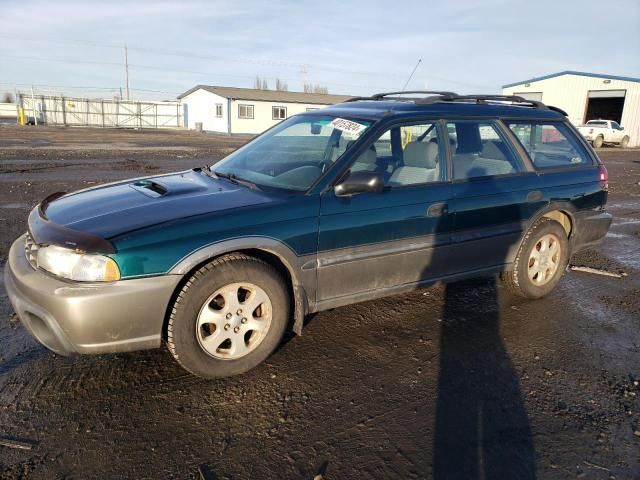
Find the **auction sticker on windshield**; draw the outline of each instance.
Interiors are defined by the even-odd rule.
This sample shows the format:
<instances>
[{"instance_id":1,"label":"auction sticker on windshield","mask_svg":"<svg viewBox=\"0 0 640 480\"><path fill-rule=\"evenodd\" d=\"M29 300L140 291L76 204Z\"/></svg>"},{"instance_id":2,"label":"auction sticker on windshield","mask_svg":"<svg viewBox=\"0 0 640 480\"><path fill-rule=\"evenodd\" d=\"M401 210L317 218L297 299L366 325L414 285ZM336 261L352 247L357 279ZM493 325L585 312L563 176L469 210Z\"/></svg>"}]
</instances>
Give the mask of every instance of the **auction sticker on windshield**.
<instances>
[{"instance_id":1,"label":"auction sticker on windshield","mask_svg":"<svg viewBox=\"0 0 640 480\"><path fill-rule=\"evenodd\" d=\"M356 137L360 135L368 126L353 121L341 118L335 118L331 123L334 128L341 131L351 135L351 136Z\"/></svg>"}]
</instances>

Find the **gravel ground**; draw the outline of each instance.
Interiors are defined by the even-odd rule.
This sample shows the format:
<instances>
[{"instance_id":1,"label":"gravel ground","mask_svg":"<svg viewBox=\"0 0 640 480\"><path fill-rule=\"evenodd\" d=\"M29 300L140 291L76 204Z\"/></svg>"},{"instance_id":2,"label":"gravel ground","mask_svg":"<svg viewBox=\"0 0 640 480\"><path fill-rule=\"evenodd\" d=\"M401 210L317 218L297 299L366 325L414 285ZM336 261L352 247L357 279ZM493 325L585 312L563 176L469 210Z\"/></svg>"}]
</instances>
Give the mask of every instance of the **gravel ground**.
<instances>
[{"instance_id":1,"label":"gravel ground","mask_svg":"<svg viewBox=\"0 0 640 480\"><path fill-rule=\"evenodd\" d=\"M598 152L610 171L610 210L616 219L603 246L577 255L571 264L626 273L620 278L568 271L557 289L545 299L529 302L509 296L492 277L462 282L323 312L308 320L303 336L288 339L268 361L243 376L206 382L182 371L164 349L127 354L65 358L50 353L29 337L13 314L4 290L0 287L0 437L32 443L31 451L0 446L0 478L56 479L123 478L197 478L218 479L309 479L321 473L324 479L451 478L632 479L640 476L640 150L604 149ZM247 140L183 132L145 132L0 126L0 265L4 264L10 243L25 230L28 210L51 191L70 191L101 182L177 170L212 163Z\"/></svg>"}]
</instances>

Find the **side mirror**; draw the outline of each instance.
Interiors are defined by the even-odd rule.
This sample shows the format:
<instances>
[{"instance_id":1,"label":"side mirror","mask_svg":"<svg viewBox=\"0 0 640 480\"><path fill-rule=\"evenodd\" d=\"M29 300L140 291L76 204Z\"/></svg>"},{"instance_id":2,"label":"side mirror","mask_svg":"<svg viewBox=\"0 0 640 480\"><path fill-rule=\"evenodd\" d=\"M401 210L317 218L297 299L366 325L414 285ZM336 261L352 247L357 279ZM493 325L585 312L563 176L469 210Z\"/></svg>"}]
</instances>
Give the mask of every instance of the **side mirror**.
<instances>
[{"instance_id":1,"label":"side mirror","mask_svg":"<svg viewBox=\"0 0 640 480\"><path fill-rule=\"evenodd\" d=\"M384 188L384 182L383 178L380 174L373 172L359 171L350 173L348 177L334 187L334 192L336 196L342 197L349 196L361 193L373 192L381 192Z\"/></svg>"},{"instance_id":2,"label":"side mirror","mask_svg":"<svg viewBox=\"0 0 640 480\"><path fill-rule=\"evenodd\" d=\"M619 129L621 131L625 130L624 129L624 127L620 126Z\"/></svg>"}]
</instances>

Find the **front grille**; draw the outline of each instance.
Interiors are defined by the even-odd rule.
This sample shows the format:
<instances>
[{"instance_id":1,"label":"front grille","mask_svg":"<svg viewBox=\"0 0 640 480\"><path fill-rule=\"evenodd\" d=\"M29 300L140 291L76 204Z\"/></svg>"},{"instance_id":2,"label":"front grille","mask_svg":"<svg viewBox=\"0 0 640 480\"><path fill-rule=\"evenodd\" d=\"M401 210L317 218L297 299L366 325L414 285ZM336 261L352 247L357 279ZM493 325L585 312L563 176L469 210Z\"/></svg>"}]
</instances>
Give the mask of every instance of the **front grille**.
<instances>
[{"instance_id":1,"label":"front grille","mask_svg":"<svg viewBox=\"0 0 640 480\"><path fill-rule=\"evenodd\" d=\"M27 233L25 239L25 243L24 247L25 251L25 256L31 265L35 270L37 267L37 253L39 249L39 245L35 243L29 233Z\"/></svg>"}]
</instances>

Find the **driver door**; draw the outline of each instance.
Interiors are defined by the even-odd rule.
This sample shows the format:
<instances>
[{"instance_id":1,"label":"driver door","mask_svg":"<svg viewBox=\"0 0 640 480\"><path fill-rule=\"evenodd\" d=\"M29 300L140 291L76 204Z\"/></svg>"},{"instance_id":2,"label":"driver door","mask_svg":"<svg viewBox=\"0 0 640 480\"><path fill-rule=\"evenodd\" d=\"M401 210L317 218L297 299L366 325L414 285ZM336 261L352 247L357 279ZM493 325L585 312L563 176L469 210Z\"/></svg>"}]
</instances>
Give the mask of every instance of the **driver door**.
<instances>
[{"instance_id":1,"label":"driver door","mask_svg":"<svg viewBox=\"0 0 640 480\"><path fill-rule=\"evenodd\" d=\"M447 164L441 125L435 121L394 125L360 153L351 165L352 170L377 172L384 178L385 190L377 193L364 193L346 197L337 196L332 189L321 196L318 255L318 280L317 301L322 302L342 297L367 296L376 291L382 293L400 287L416 286L422 282L443 275L446 271L446 259L451 240L452 218L448 211L448 203L451 193Z\"/></svg>"}]
</instances>

